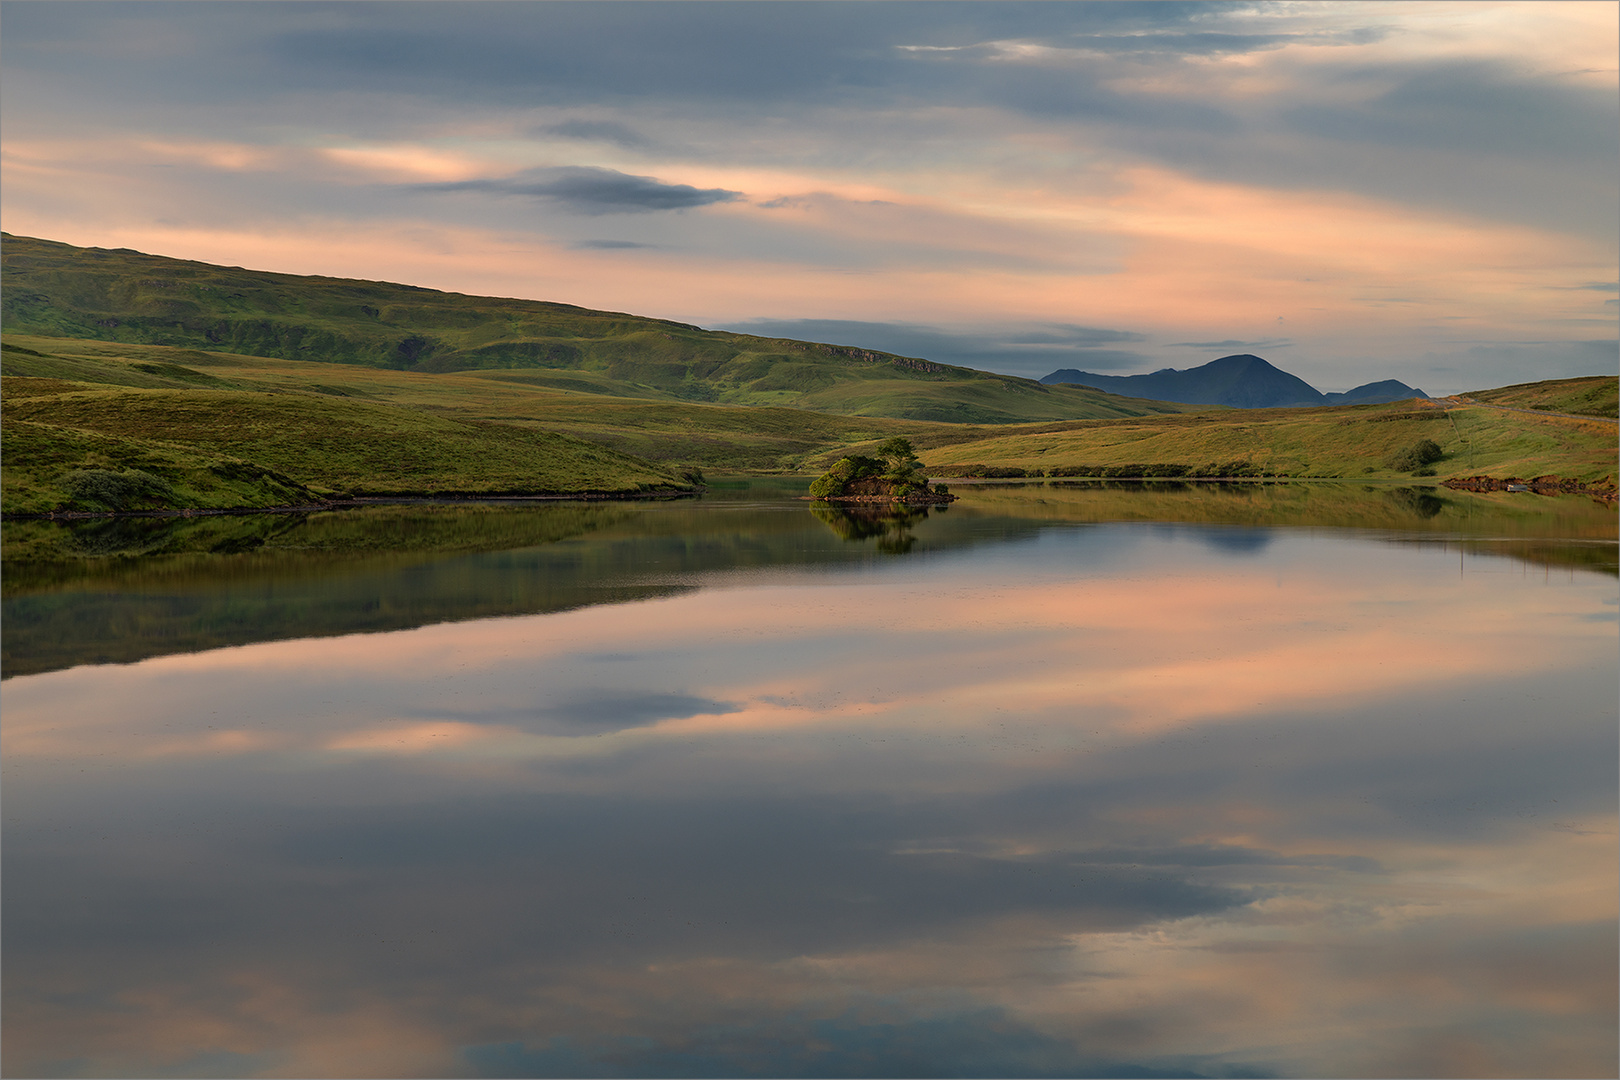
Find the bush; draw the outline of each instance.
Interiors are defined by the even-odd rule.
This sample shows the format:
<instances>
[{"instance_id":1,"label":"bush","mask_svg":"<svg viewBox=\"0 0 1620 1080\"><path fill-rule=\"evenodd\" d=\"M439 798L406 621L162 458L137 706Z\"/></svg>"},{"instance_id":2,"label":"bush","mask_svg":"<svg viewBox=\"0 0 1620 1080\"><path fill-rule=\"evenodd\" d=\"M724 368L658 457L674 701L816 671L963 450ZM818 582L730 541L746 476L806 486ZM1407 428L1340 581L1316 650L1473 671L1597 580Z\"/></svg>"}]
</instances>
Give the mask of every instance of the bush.
<instances>
[{"instance_id":1,"label":"bush","mask_svg":"<svg viewBox=\"0 0 1620 1080\"><path fill-rule=\"evenodd\" d=\"M74 505L83 508L111 510L123 510L140 503L164 503L173 499L175 494L170 483L162 478L142 470L130 469L120 472L101 469L80 469L68 474L64 479Z\"/></svg>"},{"instance_id":2,"label":"bush","mask_svg":"<svg viewBox=\"0 0 1620 1080\"><path fill-rule=\"evenodd\" d=\"M815 498L828 498L841 496L850 483L859 479L881 475L885 470L885 463L878 459L857 455L852 455L838 460L826 473L811 484L809 494Z\"/></svg>"},{"instance_id":3,"label":"bush","mask_svg":"<svg viewBox=\"0 0 1620 1080\"><path fill-rule=\"evenodd\" d=\"M1211 462L1189 472L1187 475L1210 478L1242 478L1259 476L1262 472L1248 460L1234 460L1226 462Z\"/></svg>"},{"instance_id":4,"label":"bush","mask_svg":"<svg viewBox=\"0 0 1620 1080\"><path fill-rule=\"evenodd\" d=\"M1429 439L1423 439L1409 447L1398 452L1385 462L1391 470L1413 472L1443 458L1445 453L1437 443ZM1427 475L1434 475L1432 469Z\"/></svg>"}]
</instances>

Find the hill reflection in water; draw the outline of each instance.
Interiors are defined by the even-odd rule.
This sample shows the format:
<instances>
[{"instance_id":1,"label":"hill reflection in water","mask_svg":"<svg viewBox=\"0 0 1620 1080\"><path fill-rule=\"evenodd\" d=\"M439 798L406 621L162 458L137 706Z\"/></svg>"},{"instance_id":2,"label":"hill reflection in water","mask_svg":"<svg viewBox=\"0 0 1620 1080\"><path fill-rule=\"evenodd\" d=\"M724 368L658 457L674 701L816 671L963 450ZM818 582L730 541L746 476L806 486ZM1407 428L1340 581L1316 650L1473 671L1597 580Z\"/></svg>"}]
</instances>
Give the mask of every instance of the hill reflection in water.
<instances>
[{"instance_id":1,"label":"hill reflection in water","mask_svg":"<svg viewBox=\"0 0 1620 1080\"><path fill-rule=\"evenodd\" d=\"M1344 528L1510 556L1538 565L1616 573L1614 512L1588 499L1455 493L1436 488L1082 481L956 486L962 500L945 510L831 506L801 501L804 481L770 479L720 484L702 502L555 504L406 504L310 514L8 522L6 526L0 671L12 675L286 638L394 630L448 621L535 613L663 595L689 588L698 575L752 568L856 562L895 555L936 553L1032 535L1047 527L1133 521L1208 527L1199 534L1216 546L1262 548L1277 528Z\"/></svg>"}]
</instances>

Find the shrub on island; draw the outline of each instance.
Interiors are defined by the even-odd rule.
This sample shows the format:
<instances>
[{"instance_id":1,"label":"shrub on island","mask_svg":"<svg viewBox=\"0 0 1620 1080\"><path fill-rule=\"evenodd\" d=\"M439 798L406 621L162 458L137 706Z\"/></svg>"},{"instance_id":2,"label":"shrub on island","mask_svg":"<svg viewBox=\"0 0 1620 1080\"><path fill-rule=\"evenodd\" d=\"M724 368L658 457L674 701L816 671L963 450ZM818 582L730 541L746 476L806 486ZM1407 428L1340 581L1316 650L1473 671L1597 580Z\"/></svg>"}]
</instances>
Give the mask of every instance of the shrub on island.
<instances>
[{"instance_id":1,"label":"shrub on island","mask_svg":"<svg viewBox=\"0 0 1620 1080\"><path fill-rule=\"evenodd\" d=\"M809 493L812 498L828 500L947 502L955 498L942 488L932 490L911 443L903 437L893 437L877 447L878 457L852 455L839 459L826 473L811 484Z\"/></svg>"}]
</instances>

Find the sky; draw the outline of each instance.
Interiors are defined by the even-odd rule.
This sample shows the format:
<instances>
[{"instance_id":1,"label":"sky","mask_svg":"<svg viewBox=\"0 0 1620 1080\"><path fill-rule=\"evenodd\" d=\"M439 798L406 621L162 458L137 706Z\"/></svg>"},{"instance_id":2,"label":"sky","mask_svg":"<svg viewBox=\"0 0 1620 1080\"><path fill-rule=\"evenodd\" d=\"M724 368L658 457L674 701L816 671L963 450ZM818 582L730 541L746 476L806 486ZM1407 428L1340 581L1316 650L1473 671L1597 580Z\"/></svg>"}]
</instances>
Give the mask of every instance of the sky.
<instances>
[{"instance_id":1,"label":"sky","mask_svg":"<svg viewBox=\"0 0 1620 1080\"><path fill-rule=\"evenodd\" d=\"M1035 378L1061 367L1129 375L1252 351L1328 392L1393 377L1436 394L1616 370L1620 224L1620 7L1612 3L887 3L75 2L8 0L0 5L0 224L10 233L275 271L381 279L462 292L558 301L728 329L858 345Z\"/></svg>"}]
</instances>

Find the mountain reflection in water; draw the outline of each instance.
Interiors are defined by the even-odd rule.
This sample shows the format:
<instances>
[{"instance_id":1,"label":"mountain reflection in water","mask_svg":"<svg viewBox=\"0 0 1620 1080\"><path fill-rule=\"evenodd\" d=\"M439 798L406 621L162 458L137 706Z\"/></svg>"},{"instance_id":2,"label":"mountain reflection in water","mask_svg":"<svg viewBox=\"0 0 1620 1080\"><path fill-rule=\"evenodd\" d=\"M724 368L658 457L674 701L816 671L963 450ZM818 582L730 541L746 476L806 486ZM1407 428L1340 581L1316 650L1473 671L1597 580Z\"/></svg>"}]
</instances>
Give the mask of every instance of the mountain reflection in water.
<instances>
[{"instance_id":1,"label":"mountain reflection in water","mask_svg":"<svg viewBox=\"0 0 1620 1080\"><path fill-rule=\"evenodd\" d=\"M573 509L602 515L445 522L431 551L370 550L365 516L325 523L326 546L213 555L188 550L37 582L6 600L76 598L82 626L143 611L129 596L191 598L146 626L283 611L275 632L225 648L15 676L4 681L4 1068L9 1075L881 1076L1606 1075L1616 1061L1616 583L1611 574L1462 550L1465 541L1568 545L1506 505L1487 531L1461 531L1462 500L1423 518L1382 491L1366 495L1367 530L1306 525L1297 492L1139 492L1046 486L970 490L957 506L907 521L908 555L877 550L896 522L821 516L792 498ZM345 633L337 613L371 591L420 623ZM1138 496L1225 518L1181 523L1124 500ZM479 551L474 538L507 527L535 539L527 547ZM302 615L335 637L292 636ZM1080 519L1098 494L1113 522ZM1613 552L1594 524L1584 545Z\"/></svg>"}]
</instances>

